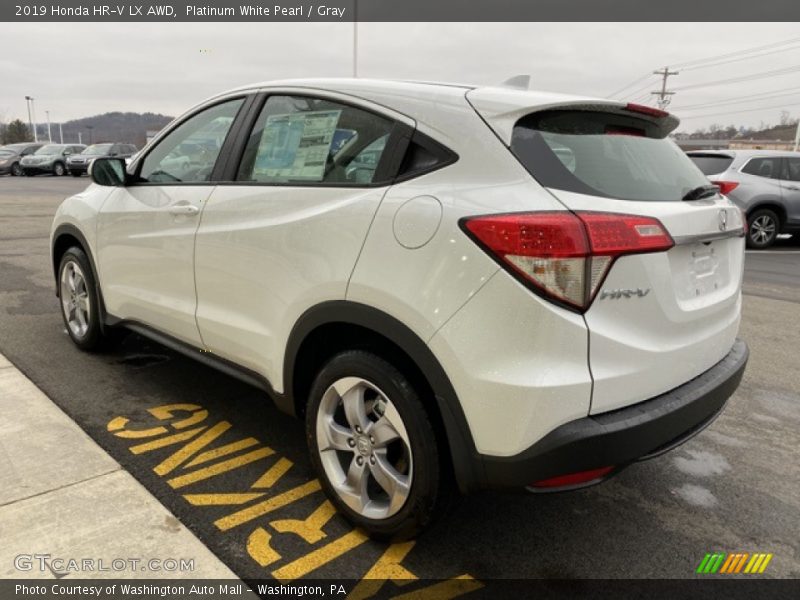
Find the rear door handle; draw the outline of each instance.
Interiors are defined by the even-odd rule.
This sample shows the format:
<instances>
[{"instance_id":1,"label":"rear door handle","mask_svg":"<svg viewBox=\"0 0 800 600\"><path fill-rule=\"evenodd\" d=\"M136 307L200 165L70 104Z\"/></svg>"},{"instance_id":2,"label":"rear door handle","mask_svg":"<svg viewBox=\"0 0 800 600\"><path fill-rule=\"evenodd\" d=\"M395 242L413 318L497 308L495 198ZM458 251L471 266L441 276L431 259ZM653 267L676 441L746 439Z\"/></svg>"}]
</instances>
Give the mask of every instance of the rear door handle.
<instances>
[{"instance_id":1,"label":"rear door handle","mask_svg":"<svg viewBox=\"0 0 800 600\"><path fill-rule=\"evenodd\" d=\"M179 204L169 208L170 214L175 215L194 215L198 213L200 209L196 206L191 204Z\"/></svg>"}]
</instances>

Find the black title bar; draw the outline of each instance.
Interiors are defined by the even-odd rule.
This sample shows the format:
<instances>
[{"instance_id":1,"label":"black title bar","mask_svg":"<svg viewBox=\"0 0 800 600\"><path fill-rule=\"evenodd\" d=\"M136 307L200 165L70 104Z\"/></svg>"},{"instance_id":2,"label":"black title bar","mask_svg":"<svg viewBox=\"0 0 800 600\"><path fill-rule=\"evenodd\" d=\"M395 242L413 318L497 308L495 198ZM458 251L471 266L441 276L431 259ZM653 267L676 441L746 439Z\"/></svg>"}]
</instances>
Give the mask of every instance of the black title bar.
<instances>
[{"instance_id":1,"label":"black title bar","mask_svg":"<svg viewBox=\"0 0 800 600\"><path fill-rule=\"evenodd\" d=\"M777 22L800 21L800 2L796 0L760 0L754 3L743 0L602 0L320 0L316 2L301 0L238 1L228 0L144 2L115 0L98 1L74 0L3 0L0 4L0 22L204 22L224 21L237 22L580 22Z\"/></svg>"}]
</instances>

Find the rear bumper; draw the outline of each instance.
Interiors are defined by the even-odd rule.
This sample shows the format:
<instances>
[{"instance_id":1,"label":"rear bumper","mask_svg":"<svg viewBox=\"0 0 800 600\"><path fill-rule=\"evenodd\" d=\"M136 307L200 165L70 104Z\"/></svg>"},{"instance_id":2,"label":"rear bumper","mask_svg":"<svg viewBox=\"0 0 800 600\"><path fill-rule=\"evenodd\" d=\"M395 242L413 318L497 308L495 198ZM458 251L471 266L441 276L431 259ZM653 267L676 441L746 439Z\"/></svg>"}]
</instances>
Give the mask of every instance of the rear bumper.
<instances>
[{"instance_id":1,"label":"rear bumper","mask_svg":"<svg viewBox=\"0 0 800 600\"><path fill-rule=\"evenodd\" d=\"M729 354L709 370L678 388L635 405L571 421L552 431L524 452L512 457L481 456L487 486L495 488L527 487L534 482L558 476L615 465L615 471L635 461L655 457L683 443L701 431L716 418L740 383L749 355L748 347L743 340L737 340Z\"/></svg>"}]
</instances>

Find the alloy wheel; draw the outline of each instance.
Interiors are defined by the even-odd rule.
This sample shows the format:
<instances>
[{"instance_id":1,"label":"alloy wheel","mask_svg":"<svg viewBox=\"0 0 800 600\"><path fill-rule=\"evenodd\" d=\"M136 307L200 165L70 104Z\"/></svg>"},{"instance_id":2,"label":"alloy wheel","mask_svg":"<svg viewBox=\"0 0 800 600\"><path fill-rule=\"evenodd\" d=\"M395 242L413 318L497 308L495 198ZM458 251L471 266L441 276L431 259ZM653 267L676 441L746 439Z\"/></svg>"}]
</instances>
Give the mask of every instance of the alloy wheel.
<instances>
[{"instance_id":1,"label":"alloy wheel","mask_svg":"<svg viewBox=\"0 0 800 600\"><path fill-rule=\"evenodd\" d=\"M333 489L345 504L360 515L372 519L385 519L397 513L404 505L409 495L413 479L413 461L409 437L404 423L394 404L378 387L363 378L347 377L336 381L324 392L316 418L316 433L318 452L326 475Z\"/></svg>"},{"instance_id":2,"label":"alloy wheel","mask_svg":"<svg viewBox=\"0 0 800 600\"><path fill-rule=\"evenodd\" d=\"M70 260L62 268L60 280L60 294L62 309L66 323L73 335L78 338L86 337L90 324L90 318L91 302L84 273L76 261Z\"/></svg>"},{"instance_id":3,"label":"alloy wheel","mask_svg":"<svg viewBox=\"0 0 800 600\"><path fill-rule=\"evenodd\" d=\"M753 242L758 245L762 245L766 244L776 235L777 225L771 217L765 214L763 214L754 219L750 226L750 236Z\"/></svg>"}]
</instances>

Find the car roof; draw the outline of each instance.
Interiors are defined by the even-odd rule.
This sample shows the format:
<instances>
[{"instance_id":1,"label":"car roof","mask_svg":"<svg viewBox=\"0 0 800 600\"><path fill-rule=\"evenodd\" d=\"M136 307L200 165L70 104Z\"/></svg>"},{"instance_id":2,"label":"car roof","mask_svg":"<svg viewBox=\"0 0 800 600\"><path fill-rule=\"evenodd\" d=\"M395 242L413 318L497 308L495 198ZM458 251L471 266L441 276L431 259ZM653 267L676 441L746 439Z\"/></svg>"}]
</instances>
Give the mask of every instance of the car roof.
<instances>
[{"instance_id":1,"label":"car roof","mask_svg":"<svg viewBox=\"0 0 800 600\"><path fill-rule=\"evenodd\" d=\"M220 96L242 91L253 91L264 88L287 87L305 88L335 92L350 93L370 99L375 95L405 97L412 95L416 97L440 98L444 96L463 98L468 91L479 89L495 89L507 91L512 97L517 97L520 103L533 106L539 104L550 104L555 99L566 101L587 101L608 103L608 99L603 99L584 96L555 94L548 92L524 89L500 85L493 86L448 82L355 78L303 78L276 80L249 84L226 92Z\"/></svg>"}]
</instances>

